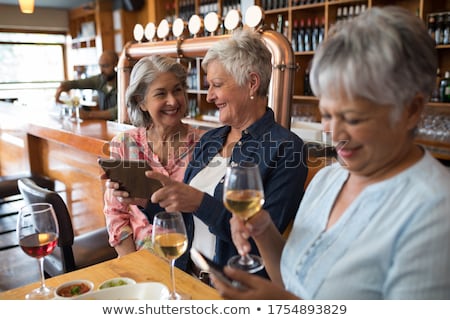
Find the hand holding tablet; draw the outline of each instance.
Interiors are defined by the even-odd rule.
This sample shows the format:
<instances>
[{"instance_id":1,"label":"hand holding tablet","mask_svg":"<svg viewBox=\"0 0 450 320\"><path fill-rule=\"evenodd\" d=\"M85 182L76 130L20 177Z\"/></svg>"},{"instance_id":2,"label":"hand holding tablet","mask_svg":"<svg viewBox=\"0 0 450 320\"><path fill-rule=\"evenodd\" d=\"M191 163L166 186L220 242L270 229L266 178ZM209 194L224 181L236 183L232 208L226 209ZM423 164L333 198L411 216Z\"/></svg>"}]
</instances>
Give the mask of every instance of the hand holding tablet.
<instances>
[{"instance_id":1,"label":"hand holding tablet","mask_svg":"<svg viewBox=\"0 0 450 320\"><path fill-rule=\"evenodd\" d=\"M133 160L113 159L99 158L98 163L103 169L108 178L113 181L119 183L119 190L128 192L130 197L149 199L153 193L163 186L160 181L146 177L145 172L153 169L143 160Z\"/></svg>"}]
</instances>

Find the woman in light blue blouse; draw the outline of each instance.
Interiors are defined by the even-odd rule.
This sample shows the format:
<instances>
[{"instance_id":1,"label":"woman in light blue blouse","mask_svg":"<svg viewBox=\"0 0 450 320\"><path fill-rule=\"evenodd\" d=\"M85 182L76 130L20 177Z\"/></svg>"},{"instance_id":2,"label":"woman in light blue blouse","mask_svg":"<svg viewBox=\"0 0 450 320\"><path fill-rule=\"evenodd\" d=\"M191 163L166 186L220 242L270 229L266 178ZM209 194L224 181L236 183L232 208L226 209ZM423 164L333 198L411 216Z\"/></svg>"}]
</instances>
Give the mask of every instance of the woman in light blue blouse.
<instances>
[{"instance_id":1,"label":"woman in light blue blouse","mask_svg":"<svg viewBox=\"0 0 450 320\"><path fill-rule=\"evenodd\" d=\"M398 7L371 8L350 22L339 23L331 30L328 40L321 45L314 57L311 72L311 87L318 98L324 129L331 132L339 162L323 169L316 175L307 190L299 208L293 228L287 241L283 241L264 209L245 226L237 219L231 219L233 240L241 253L249 250L248 237L255 239L272 281L226 267L227 274L247 286L247 290L237 290L214 278L214 284L224 297L242 299L450 299L450 172L424 149L414 143L414 135L425 105L434 86L437 61L434 42L428 34L422 21L407 11Z\"/></svg>"}]
</instances>

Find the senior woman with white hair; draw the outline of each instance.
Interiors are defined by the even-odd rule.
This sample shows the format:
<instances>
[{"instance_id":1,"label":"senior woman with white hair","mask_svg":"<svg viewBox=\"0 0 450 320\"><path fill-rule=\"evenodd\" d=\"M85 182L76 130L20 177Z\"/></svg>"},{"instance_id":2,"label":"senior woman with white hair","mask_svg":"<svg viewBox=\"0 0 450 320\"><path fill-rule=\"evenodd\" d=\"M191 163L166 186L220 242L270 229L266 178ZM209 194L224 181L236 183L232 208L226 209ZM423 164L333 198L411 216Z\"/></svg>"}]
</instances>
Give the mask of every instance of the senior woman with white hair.
<instances>
[{"instance_id":1,"label":"senior woman with white hair","mask_svg":"<svg viewBox=\"0 0 450 320\"><path fill-rule=\"evenodd\" d=\"M289 130L275 122L273 111L267 106L268 100L267 96L272 72L271 54L258 32L250 30L236 30L231 37L217 42L207 52L202 63L202 68L206 71L209 88L207 94L207 101L214 104L219 111L219 119L224 126L206 132L195 148L192 160L187 167L183 183L177 182L156 172L147 172L148 177L159 179L165 185L151 196L151 202L157 203L168 211L179 211L184 213L188 233L189 243L201 251L209 258L222 266L226 265L228 260L237 253L231 237L229 221L231 214L225 207L222 200L224 176L227 166L248 162L256 163L262 176L265 198L264 208L269 214L277 229L282 233L293 218L303 195L304 184L307 176L306 157L303 141ZM189 260L185 259L177 259L178 266L195 274L199 272ZM256 245L250 251L257 253Z\"/></svg>"},{"instance_id":2,"label":"senior woman with white hair","mask_svg":"<svg viewBox=\"0 0 450 320\"><path fill-rule=\"evenodd\" d=\"M156 55L140 59L134 66L131 72L129 86L126 91L127 108L131 121L135 128L129 129L119 134L112 139L110 146L111 157L116 159L137 160L145 160L153 170L180 182L184 176L185 170L203 131L184 124L182 120L187 111L187 99L186 68L173 58ZM156 205L143 211L143 207L147 205L148 199L130 198L120 198L128 195L122 192L118 194L119 183L108 180L106 184L104 212L109 235L109 241L120 257L140 249L152 247L151 238L153 214L163 210Z\"/></svg>"},{"instance_id":3,"label":"senior woman with white hair","mask_svg":"<svg viewBox=\"0 0 450 320\"><path fill-rule=\"evenodd\" d=\"M248 235L255 240L265 261L271 281L246 274L236 269L225 268L228 275L248 288L240 291L213 277L213 283L224 297L240 299L450 299L450 172L427 151L413 142L416 128L434 85L437 62L434 42L430 37L423 22L408 11L399 7L371 8L350 22L339 23L330 31L330 35L314 55L311 72L311 86L318 99L324 130L331 131L339 162L321 170L310 183L297 213L293 228L286 243L273 225L266 211L262 210L245 225L237 219L231 219L233 239L240 252L249 251Z\"/></svg>"}]
</instances>

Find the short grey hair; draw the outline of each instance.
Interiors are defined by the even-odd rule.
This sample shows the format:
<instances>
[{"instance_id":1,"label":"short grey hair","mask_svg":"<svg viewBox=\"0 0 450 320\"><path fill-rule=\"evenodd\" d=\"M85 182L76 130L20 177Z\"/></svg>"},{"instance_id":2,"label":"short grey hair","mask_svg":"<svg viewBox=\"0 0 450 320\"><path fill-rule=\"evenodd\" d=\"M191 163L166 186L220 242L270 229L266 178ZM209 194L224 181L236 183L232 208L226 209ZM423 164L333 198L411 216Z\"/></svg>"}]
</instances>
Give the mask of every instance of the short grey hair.
<instances>
[{"instance_id":1,"label":"short grey hair","mask_svg":"<svg viewBox=\"0 0 450 320\"><path fill-rule=\"evenodd\" d=\"M151 125L152 121L150 114L146 111L145 112L140 108L141 104L145 103L145 99L149 87L158 77L160 73L171 72L175 75L182 85L185 90L187 100L187 86L186 79L187 75L185 67L173 58L165 56L154 55L141 58L134 66L131 72L129 85L125 94L126 103L130 120L133 125L139 127L147 127Z\"/></svg>"},{"instance_id":2,"label":"short grey hair","mask_svg":"<svg viewBox=\"0 0 450 320\"><path fill-rule=\"evenodd\" d=\"M259 96L267 96L272 73L272 55L263 41L260 33L249 29L239 29L234 31L229 38L215 42L207 52L202 62L202 67L205 73L210 62L215 61L219 61L227 72L232 76L238 85L242 87L250 80L249 76L251 72L259 74L261 84L256 94Z\"/></svg>"},{"instance_id":3,"label":"short grey hair","mask_svg":"<svg viewBox=\"0 0 450 320\"><path fill-rule=\"evenodd\" d=\"M434 41L428 33L423 21L404 8L393 6L373 7L352 20L347 22L340 22L330 29L330 36L318 49L313 58L310 77L311 87L315 95L319 98L323 96L334 98L344 97L352 100L356 98L363 98L375 103L393 106L392 116L393 122L397 119L404 106L412 101L416 94L422 94L427 102L435 84L437 65L437 55Z\"/></svg>"}]
</instances>

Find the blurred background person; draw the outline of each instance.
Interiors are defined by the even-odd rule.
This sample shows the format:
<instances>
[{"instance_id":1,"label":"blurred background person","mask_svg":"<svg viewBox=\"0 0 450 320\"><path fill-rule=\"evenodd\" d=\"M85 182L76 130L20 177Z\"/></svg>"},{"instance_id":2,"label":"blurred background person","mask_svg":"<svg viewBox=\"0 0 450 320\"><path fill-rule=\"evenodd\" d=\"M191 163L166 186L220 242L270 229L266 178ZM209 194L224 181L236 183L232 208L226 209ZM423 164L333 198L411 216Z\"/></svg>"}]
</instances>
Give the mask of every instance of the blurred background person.
<instances>
[{"instance_id":1,"label":"blurred background person","mask_svg":"<svg viewBox=\"0 0 450 320\"><path fill-rule=\"evenodd\" d=\"M112 139L110 146L111 158L133 160L145 160L154 171L178 181L182 181L187 164L191 158L194 147L203 131L194 128L181 122L187 111L187 97L186 70L183 66L170 57L156 56L141 58L133 67L130 77L130 84L126 91L126 100L130 121L136 127L121 133ZM118 182L109 181L110 187L106 189L104 211L108 230L110 243L116 250L118 254L122 256L143 248L151 248L151 225L153 217L148 217L138 208L147 206L148 199L127 198L123 203L113 195L114 188L119 188ZM146 209L152 214L163 210L155 204Z\"/></svg>"},{"instance_id":2,"label":"blurred background person","mask_svg":"<svg viewBox=\"0 0 450 320\"><path fill-rule=\"evenodd\" d=\"M236 269L226 268L227 274L247 287L245 291L239 291L214 278L214 284L224 297L239 299L287 299L292 298L317 299L450 299L450 172L428 152L414 141L417 125L434 86L437 63L435 44L422 21L407 10L399 7L386 6L372 8L349 22L339 23L331 30L328 38L314 54L311 72L311 87L318 98L324 131L331 131L339 162L320 170L310 183L297 213L293 228L285 244L268 212L263 210L245 225L238 219L231 219L233 239L240 252L249 251L248 235L255 240L264 259L271 281L244 273Z\"/></svg>"},{"instance_id":3,"label":"blurred background person","mask_svg":"<svg viewBox=\"0 0 450 320\"><path fill-rule=\"evenodd\" d=\"M118 115L117 100L117 79L116 68L118 61L118 55L113 51L104 51L101 55L99 59L100 74L83 79L66 81L63 81L57 89L55 95L55 101L59 103L64 103L60 98L62 92L67 92L73 89L89 89L96 90L98 98L98 109L80 108L80 118L85 119L93 119L116 120Z\"/></svg>"}]
</instances>

